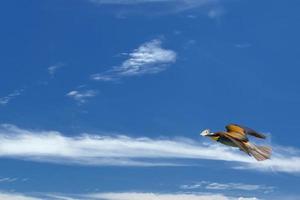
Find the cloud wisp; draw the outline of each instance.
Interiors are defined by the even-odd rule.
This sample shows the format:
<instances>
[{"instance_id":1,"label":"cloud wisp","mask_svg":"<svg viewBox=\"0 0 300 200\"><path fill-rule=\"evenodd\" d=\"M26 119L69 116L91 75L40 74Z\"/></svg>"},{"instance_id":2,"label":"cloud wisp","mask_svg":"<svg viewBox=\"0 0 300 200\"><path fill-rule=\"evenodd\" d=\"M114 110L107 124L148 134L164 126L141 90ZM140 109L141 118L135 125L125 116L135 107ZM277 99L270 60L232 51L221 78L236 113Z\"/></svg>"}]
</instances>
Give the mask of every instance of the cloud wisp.
<instances>
[{"instance_id":1,"label":"cloud wisp","mask_svg":"<svg viewBox=\"0 0 300 200\"><path fill-rule=\"evenodd\" d=\"M48 72L51 76L54 76L58 69L59 69L64 66L64 64L60 62L61 63L58 63L54 65L52 65L47 68Z\"/></svg>"},{"instance_id":2,"label":"cloud wisp","mask_svg":"<svg viewBox=\"0 0 300 200\"><path fill-rule=\"evenodd\" d=\"M95 90L90 90L82 91L74 90L69 92L65 95L73 99L79 104L87 103L86 102L88 98L89 99L96 96L97 95L97 91Z\"/></svg>"},{"instance_id":3,"label":"cloud wisp","mask_svg":"<svg viewBox=\"0 0 300 200\"><path fill-rule=\"evenodd\" d=\"M151 10L151 14L158 13L176 13L185 11L197 8L200 8L210 6L214 6L218 4L219 0L113 0L115 1L109 0L88 0L91 2L97 5L109 5L120 6L124 7L128 9L135 7L140 9L142 5L152 6L156 6L157 10ZM127 10L127 12L133 12L133 10Z\"/></svg>"},{"instance_id":4,"label":"cloud wisp","mask_svg":"<svg viewBox=\"0 0 300 200\"><path fill-rule=\"evenodd\" d=\"M292 173L300 173L300 154L287 151L281 151L280 148L274 149L273 159L261 162L258 162L242 153L238 150L218 145L208 145L192 140L186 138L164 139L153 139L144 137L140 138L134 138L122 135L116 136L107 136L84 134L77 136L68 137L56 131L38 131L22 129L13 125L3 124L0 127L0 157L6 157L43 162L50 162L60 164L74 164L85 165L108 166L141 166L145 167L162 166L174 166L191 165L191 161L197 161L198 165L200 160L204 160L225 161L232 164L233 168L240 169L249 169L265 171L272 171Z\"/></svg>"},{"instance_id":5,"label":"cloud wisp","mask_svg":"<svg viewBox=\"0 0 300 200\"><path fill-rule=\"evenodd\" d=\"M0 97L0 106L5 106L11 102L9 101L11 101L21 95L24 91L29 89L34 86L47 83L46 81L40 81L42 82L36 81L31 87L27 87L27 86L20 88L22 89L17 89L12 92L6 96ZM58 63L56 64L51 66L47 68L47 70L50 76L54 76L56 72L59 68L63 67L65 65L62 63Z\"/></svg>"},{"instance_id":6,"label":"cloud wisp","mask_svg":"<svg viewBox=\"0 0 300 200\"><path fill-rule=\"evenodd\" d=\"M221 183L205 181L201 181L196 183L188 185L181 185L180 188L186 190L195 190L199 189L212 190L217 190L224 191L222 190L239 191L254 191L258 192L267 193L273 192L275 188L271 186L261 185L248 184L240 183Z\"/></svg>"},{"instance_id":7,"label":"cloud wisp","mask_svg":"<svg viewBox=\"0 0 300 200\"><path fill-rule=\"evenodd\" d=\"M42 194L30 195L18 193L0 192L0 199L11 200L142 200L140 199L147 200L259 200L254 197L234 197L228 196L221 194L211 194L205 193L207 194L197 193L161 193L139 192L122 192L100 193L90 193L74 195L56 194L46 193Z\"/></svg>"},{"instance_id":8,"label":"cloud wisp","mask_svg":"<svg viewBox=\"0 0 300 200\"><path fill-rule=\"evenodd\" d=\"M170 64L176 62L176 53L172 50L168 49L164 49L161 45L162 44L161 40L156 39L151 41L150 41L143 44L128 54L128 59L123 62L120 66L117 66L110 70L103 73L95 74L91 75L91 79L99 81L110 81L124 77L128 77L141 75L148 74L153 74L158 73L165 70Z\"/></svg>"},{"instance_id":9,"label":"cloud wisp","mask_svg":"<svg viewBox=\"0 0 300 200\"><path fill-rule=\"evenodd\" d=\"M14 193L0 192L0 199L7 200L43 200L40 198L31 196L23 194Z\"/></svg>"},{"instance_id":10,"label":"cloud wisp","mask_svg":"<svg viewBox=\"0 0 300 200\"><path fill-rule=\"evenodd\" d=\"M4 106L6 105L12 100L18 96L20 96L24 90L25 89L19 89L21 90L16 90L6 96L2 97L0 97L0 105Z\"/></svg>"},{"instance_id":11,"label":"cloud wisp","mask_svg":"<svg viewBox=\"0 0 300 200\"><path fill-rule=\"evenodd\" d=\"M183 3L192 4L198 1L203 2L208 2L212 0L117 0L113 1L109 0L89 0L92 2L102 4L120 4L131 5L136 4L153 3L178 3L182 2Z\"/></svg>"},{"instance_id":12,"label":"cloud wisp","mask_svg":"<svg viewBox=\"0 0 300 200\"><path fill-rule=\"evenodd\" d=\"M17 178L5 177L0 177L0 183L7 182L9 183L14 182L18 180Z\"/></svg>"},{"instance_id":13,"label":"cloud wisp","mask_svg":"<svg viewBox=\"0 0 300 200\"><path fill-rule=\"evenodd\" d=\"M92 194L88 196L96 199L111 200L142 200L140 199L147 200L238 200L241 198L230 197L220 194L200 194L192 193L188 194L182 193L169 193L171 194L165 193L142 193L129 192L125 193L106 193ZM246 200L251 200L248 198L243 198Z\"/></svg>"}]
</instances>

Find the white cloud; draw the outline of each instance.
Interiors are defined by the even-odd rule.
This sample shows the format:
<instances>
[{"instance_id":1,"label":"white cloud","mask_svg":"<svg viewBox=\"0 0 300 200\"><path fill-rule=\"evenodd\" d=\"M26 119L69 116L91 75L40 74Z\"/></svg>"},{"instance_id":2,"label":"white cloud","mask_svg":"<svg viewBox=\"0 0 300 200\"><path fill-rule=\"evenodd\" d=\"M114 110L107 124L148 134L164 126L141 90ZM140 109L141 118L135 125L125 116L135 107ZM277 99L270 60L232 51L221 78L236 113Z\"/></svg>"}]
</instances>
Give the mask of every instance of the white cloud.
<instances>
[{"instance_id":1,"label":"white cloud","mask_svg":"<svg viewBox=\"0 0 300 200\"><path fill-rule=\"evenodd\" d=\"M0 126L0 157L7 157L44 162L52 162L60 164L103 165L128 166L162 166L185 165L190 165L191 161L202 160L211 160L226 161L231 164L236 168L271 171L294 173L300 173L300 154L291 154L285 151L281 152L275 147L272 159L267 161L259 162L236 149L223 146L218 144L208 145L185 138L165 139L135 138L124 136L105 136L85 134L78 136L67 137L56 131L37 131L22 129L12 125L4 124Z\"/></svg>"},{"instance_id":2,"label":"white cloud","mask_svg":"<svg viewBox=\"0 0 300 200\"><path fill-rule=\"evenodd\" d=\"M216 190L224 190L228 189L233 190L245 190L249 191L258 190L265 188L264 186L260 185L240 184L242 183L230 183L226 184L220 183L210 183L204 187L207 189Z\"/></svg>"},{"instance_id":3,"label":"white cloud","mask_svg":"<svg viewBox=\"0 0 300 200\"><path fill-rule=\"evenodd\" d=\"M2 97L0 97L0 105L4 106L8 104L10 101L18 96L20 96L24 90L25 89L19 89L21 90L16 90L6 96Z\"/></svg>"},{"instance_id":4,"label":"white cloud","mask_svg":"<svg viewBox=\"0 0 300 200\"><path fill-rule=\"evenodd\" d=\"M275 187L270 186L260 185L249 184L239 183L220 183L214 182L203 181L189 185L184 185L180 186L181 189L192 190L198 189L217 190L231 190L252 191L267 193L273 192L274 188Z\"/></svg>"},{"instance_id":5,"label":"white cloud","mask_svg":"<svg viewBox=\"0 0 300 200\"><path fill-rule=\"evenodd\" d=\"M188 3L195 2L195 0L113 0L115 1L107 0L89 0L92 2L102 4L136 4L151 3L155 3L172 2L170 3L175 2L186 2Z\"/></svg>"},{"instance_id":6,"label":"white cloud","mask_svg":"<svg viewBox=\"0 0 300 200\"><path fill-rule=\"evenodd\" d=\"M92 90L80 91L74 90L72 91L71 91L66 94L67 96L72 98L78 102L80 104L82 104L86 102L87 100L88 99L96 96L97 95L97 91L96 90Z\"/></svg>"},{"instance_id":7,"label":"white cloud","mask_svg":"<svg viewBox=\"0 0 300 200\"><path fill-rule=\"evenodd\" d=\"M28 196L21 194L12 193L8 193L0 192L0 200L41 200L43 199Z\"/></svg>"},{"instance_id":8,"label":"white cloud","mask_svg":"<svg viewBox=\"0 0 300 200\"><path fill-rule=\"evenodd\" d=\"M112 0L89 0L90 2L101 5L107 5L105 4L112 5L132 6L139 5L144 5L142 4L149 5L149 4L156 5L161 5L161 9L165 12L180 12L196 8L213 5L218 3L220 1L218 0ZM159 12L156 10L152 10L152 13Z\"/></svg>"},{"instance_id":9,"label":"white cloud","mask_svg":"<svg viewBox=\"0 0 300 200\"><path fill-rule=\"evenodd\" d=\"M117 77L114 77L118 75L110 74L105 75L105 73L101 74L100 73L98 74L94 74L90 76L92 80L101 81L113 81L117 79L115 78Z\"/></svg>"},{"instance_id":10,"label":"white cloud","mask_svg":"<svg viewBox=\"0 0 300 200\"><path fill-rule=\"evenodd\" d=\"M5 177L4 178L0 178L0 183L3 182L14 182L18 180L17 178Z\"/></svg>"},{"instance_id":11,"label":"white cloud","mask_svg":"<svg viewBox=\"0 0 300 200\"><path fill-rule=\"evenodd\" d=\"M138 4L149 3L153 3L170 2L175 2L179 0L113 0L115 1L107 0L89 0L92 2L102 4L128 4L126 5L131 4Z\"/></svg>"},{"instance_id":12,"label":"white cloud","mask_svg":"<svg viewBox=\"0 0 300 200\"><path fill-rule=\"evenodd\" d=\"M48 73L53 76L59 68L63 67L65 65L62 63L58 63L54 65L52 65L49 67L48 68Z\"/></svg>"},{"instance_id":13,"label":"white cloud","mask_svg":"<svg viewBox=\"0 0 300 200\"><path fill-rule=\"evenodd\" d=\"M96 199L111 200L227 200L232 199L234 198L230 198L223 195L215 194L217 195L207 194L208 195L202 194L171 194L151 193L136 193L133 192L129 193L103 193L90 195L88 196Z\"/></svg>"},{"instance_id":14,"label":"white cloud","mask_svg":"<svg viewBox=\"0 0 300 200\"><path fill-rule=\"evenodd\" d=\"M226 196L221 194L210 194L192 193L188 194L182 193L157 193L135 192L105 193L85 194L77 195L49 194L27 195L26 194L10 193L0 192L0 199L7 200L258 200L257 198L237 197Z\"/></svg>"},{"instance_id":15,"label":"white cloud","mask_svg":"<svg viewBox=\"0 0 300 200\"><path fill-rule=\"evenodd\" d=\"M0 126L0 156L5 157L13 157L41 161L45 161L61 163L72 163L96 165L131 165L142 166L173 165L177 163L168 163L168 159L174 158L207 159L211 159L216 157L220 160L237 161L243 160L246 162L252 160L247 157L237 154L230 149L222 148L218 149L190 141L186 139L176 139L172 140L166 139L134 138L123 136L107 136L89 135L87 134L75 137L67 137L56 131L36 131L21 129L15 126L5 124ZM160 159L152 162L138 159ZM220 154L223 150L224 152Z\"/></svg>"},{"instance_id":16,"label":"white cloud","mask_svg":"<svg viewBox=\"0 0 300 200\"><path fill-rule=\"evenodd\" d=\"M158 73L166 69L168 65L176 61L176 53L172 50L162 48L160 40L156 39L143 44L132 52L128 54L129 58L123 62L120 66L114 67L113 69L103 73L91 75L92 80L110 81L118 78L125 77L141 75L146 74L153 74Z\"/></svg>"}]
</instances>

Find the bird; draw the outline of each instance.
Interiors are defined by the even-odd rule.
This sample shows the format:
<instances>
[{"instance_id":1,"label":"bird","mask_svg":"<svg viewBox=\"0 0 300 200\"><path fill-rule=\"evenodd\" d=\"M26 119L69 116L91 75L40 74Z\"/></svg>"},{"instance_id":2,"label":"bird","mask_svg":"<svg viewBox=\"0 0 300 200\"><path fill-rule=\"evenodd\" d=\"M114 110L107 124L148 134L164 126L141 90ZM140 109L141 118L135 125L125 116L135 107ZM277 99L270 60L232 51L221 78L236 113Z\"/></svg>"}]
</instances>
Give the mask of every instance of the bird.
<instances>
[{"instance_id":1,"label":"bird","mask_svg":"<svg viewBox=\"0 0 300 200\"><path fill-rule=\"evenodd\" d=\"M262 139L266 139L266 136L250 128L236 124L229 124L225 127L226 131L215 132L215 133L211 132L210 129L206 129L199 134L202 136L208 137L213 140L228 146L235 147L236 147L250 156L253 156L257 161L261 161L265 160L270 159L272 150L270 147L266 146L258 146L250 142L247 136L253 136Z\"/></svg>"}]
</instances>

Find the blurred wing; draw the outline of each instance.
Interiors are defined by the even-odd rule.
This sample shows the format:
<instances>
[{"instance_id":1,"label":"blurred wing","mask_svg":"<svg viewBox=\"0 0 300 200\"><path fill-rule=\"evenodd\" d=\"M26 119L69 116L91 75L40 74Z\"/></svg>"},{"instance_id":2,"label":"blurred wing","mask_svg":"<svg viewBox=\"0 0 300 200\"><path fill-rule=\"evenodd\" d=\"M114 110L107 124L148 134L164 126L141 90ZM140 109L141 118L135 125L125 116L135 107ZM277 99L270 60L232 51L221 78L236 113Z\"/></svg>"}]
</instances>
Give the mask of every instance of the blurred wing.
<instances>
[{"instance_id":1,"label":"blurred wing","mask_svg":"<svg viewBox=\"0 0 300 200\"><path fill-rule=\"evenodd\" d=\"M250 155L249 149L247 147L244 143L232 137L226 133L222 135L230 140L236 145L243 151L249 155Z\"/></svg>"},{"instance_id":2,"label":"blurred wing","mask_svg":"<svg viewBox=\"0 0 300 200\"><path fill-rule=\"evenodd\" d=\"M234 124L230 124L225 127L228 132L234 132L242 134L245 134L245 132L244 128L238 125Z\"/></svg>"},{"instance_id":3,"label":"blurred wing","mask_svg":"<svg viewBox=\"0 0 300 200\"><path fill-rule=\"evenodd\" d=\"M243 126L235 124L230 124L226 126L226 130L229 132L235 132L240 134L244 134L246 138L246 135L250 135L258 138L265 139L266 137L265 135L261 134L250 128Z\"/></svg>"},{"instance_id":4,"label":"blurred wing","mask_svg":"<svg viewBox=\"0 0 300 200\"><path fill-rule=\"evenodd\" d=\"M229 125L227 125L226 128L227 131L226 134L231 137L238 140L243 141L248 141L246 134L243 128L237 125L231 124Z\"/></svg>"}]
</instances>

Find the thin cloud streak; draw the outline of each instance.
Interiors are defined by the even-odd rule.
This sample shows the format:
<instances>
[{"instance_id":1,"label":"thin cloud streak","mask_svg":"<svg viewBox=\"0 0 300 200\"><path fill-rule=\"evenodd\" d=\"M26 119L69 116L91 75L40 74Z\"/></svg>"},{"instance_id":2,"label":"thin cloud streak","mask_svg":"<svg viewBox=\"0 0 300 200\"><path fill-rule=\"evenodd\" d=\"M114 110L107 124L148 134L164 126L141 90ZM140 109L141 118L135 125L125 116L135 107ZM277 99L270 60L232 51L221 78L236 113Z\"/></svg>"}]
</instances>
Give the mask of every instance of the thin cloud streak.
<instances>
[{"instance_id":1,"label":"thin cloud streak","mask_svg":"<svg viewBox=\"0 0 300 200\"><path fill-rule=\"evenodd\" d=\"M6 177L4 178L0 178L0 183L3 182L1 183L6 182L10 182L8 183L13 182L14 182L18 180L19 179L15 178Z\"/></svg>"},{"instance_id":2,"label":"thin cloud streak","mask_svg":"<svg viewBox=\"0 0 300 200\"><path fill-rule=\"evenodd\" d=\"M20 96L24 90L25 89L19 89L21 90L16 90L6 96L2 97L0 97L0 105L4 106L8 104L10 101L18 96Z\"/></svg>"},{"instance_id":3,"label":"thin cloud streak","mask_svg":"<svg viewBox=\"0 0 300 200\"><path fill-rule=\"evenodd\" d=\"M92 2L102 4L126 4L130 5L135 4L154 3L166 3L164 2L171 3L177 3L184 2L189 3L196 2L196 0L117 0L113 1L109 0L89 0Z\"/></svg>"},{"instance_id":4,"label":"thin cloud streak","mask_svg":"<svg viewBox=\"0 0 300 200\"><path fill-rule=\"evenodd\" d=\"M197 8L199 8L207 6L213 6L219 3L219 0L113 0L115 1L109 0L89 0L90 2L95 4L98 5L107 5L124 6L128 8L129 10L129 7L133 7L141 5L155 5L161 8L161 13L174 13L181 12ZM155 10L152 10L152 14L153 12L155 13L159 11Z\"/></svg>"},{"instance_id":5,"label":"thin cloud streak","mask_svg":"<svg viewBox=\"0 0 300 200\"><path fill-rule=\"evenodd\" d=\"M169 65L170 64L175 62L177 57L176 53L172 50L162 48L162 44L161 40L156 39L151 41L150 41L143 44L128 54L128 59L123 62L120 66L115 67L112 69L103 73L95 74L91 75L91 79L99 81L112 81L124 77L128 77L141 75L148 74L155 74L160 72L166 70Z\"/></svg>"},{"instance_id":6,"label":"thin cloud streak","mask_svg":"<svg viewBox=\"0 0 300 200\"><path fill-rule=\"evenodd\" d=\"M272 159L267 161L258 162L239 151L239 150L219 145L208 145L192 140L185 138L166 139L134 138L120 135L118 136L105 136L84 134L79 136L67 137L56 131L38 131L22 129L13 125L5 124L0 125L0 157L6 157L43 162L51 162L59 164L74 164L85 165L108 166L114 165L115 166L172 166L191 165L191 161L202 160L226 161L232 164L234 168L295 173L300 173L300 155L295 153L292 157L288 152L277 152L275 147L275 152Z\"/></svg>"},{"instance_id":7,"label":"thin cloud streak","mask_svg":"<svg viewBox=\"0 0 300 200\"><path fill-rule=\"evenodd\" d=\"M97 91L96 90L92 90L80 91L74 90L69 92L65 95L73 99L79 103L80 104L86 103L87 99L89 99L96 96L97 95Z\"/></svg>"},{"instance_id":8,"label":"thin cloud streak","mask_svg":"<svg viewBox=\"0 0 300 200\"><path fill-rule=\"evenodd\" d=\"M33 196L28 196L23 194L11 193L0 192L0 199L3 200L42 200L41 198L31 197Z\"/></svg>"},{"instance_id":9,"label":"thin cloud streak","mask_svg":"<svg viewBox=\"0 0 300 200\"><path fill-rule=\"evenodd\" d=\"M11 200L142 200L184 200L259 200L254 197L249 198L245 197L234 197L228 196L221 194L212 194L190 193L158 193L134 192L130 192L98 193L89 193L78 195L73 195L55 194L46 193L33 195L29 195L17 193L0 192L0 199Z\"/></svg>"},{"instance_id":10,"label":"thin cloud streak","mask_svg":"<svg viewBox=\"0 0 300 200\"><path fill-rule=\"evenodd\" d=\"M129 193L103 193L90 195L88 196L96 199L111 200L163 200L233 200L233 199L237 200L237 198L232 198L224 196L225 195L217 194L213 195L213 194L169 194L153 193L136 193L133 192Z\"/></svg>"},{"instance_id":11,"label":"thin cloud streak","mask_svg":"<svg viewBox=\"0 0 300 200\"><path fill-rule=\"evenodd\" d=\"M186 190L206 189L207 190L227 190L234 191L232 190L241 191L253 191L267 193L273 192L275 188L271 186L259 185L250 184L238 183L221 183L205 181L201 181L193 184L187 185L181 185L180 188Z\"/></svg>"},{"instance_id":12,"label":"thin cloud streak","mask_svg":"<svg viewBox=\"0 0 300 200\"><path fill-rule=\"evenodd\" d=\"M58 63L54 65L51 65L51 66L47 68L49 74L52 76L56 73L58 69L64 66L64 64L62 63Z\"/></svg>"}]
</instances>

